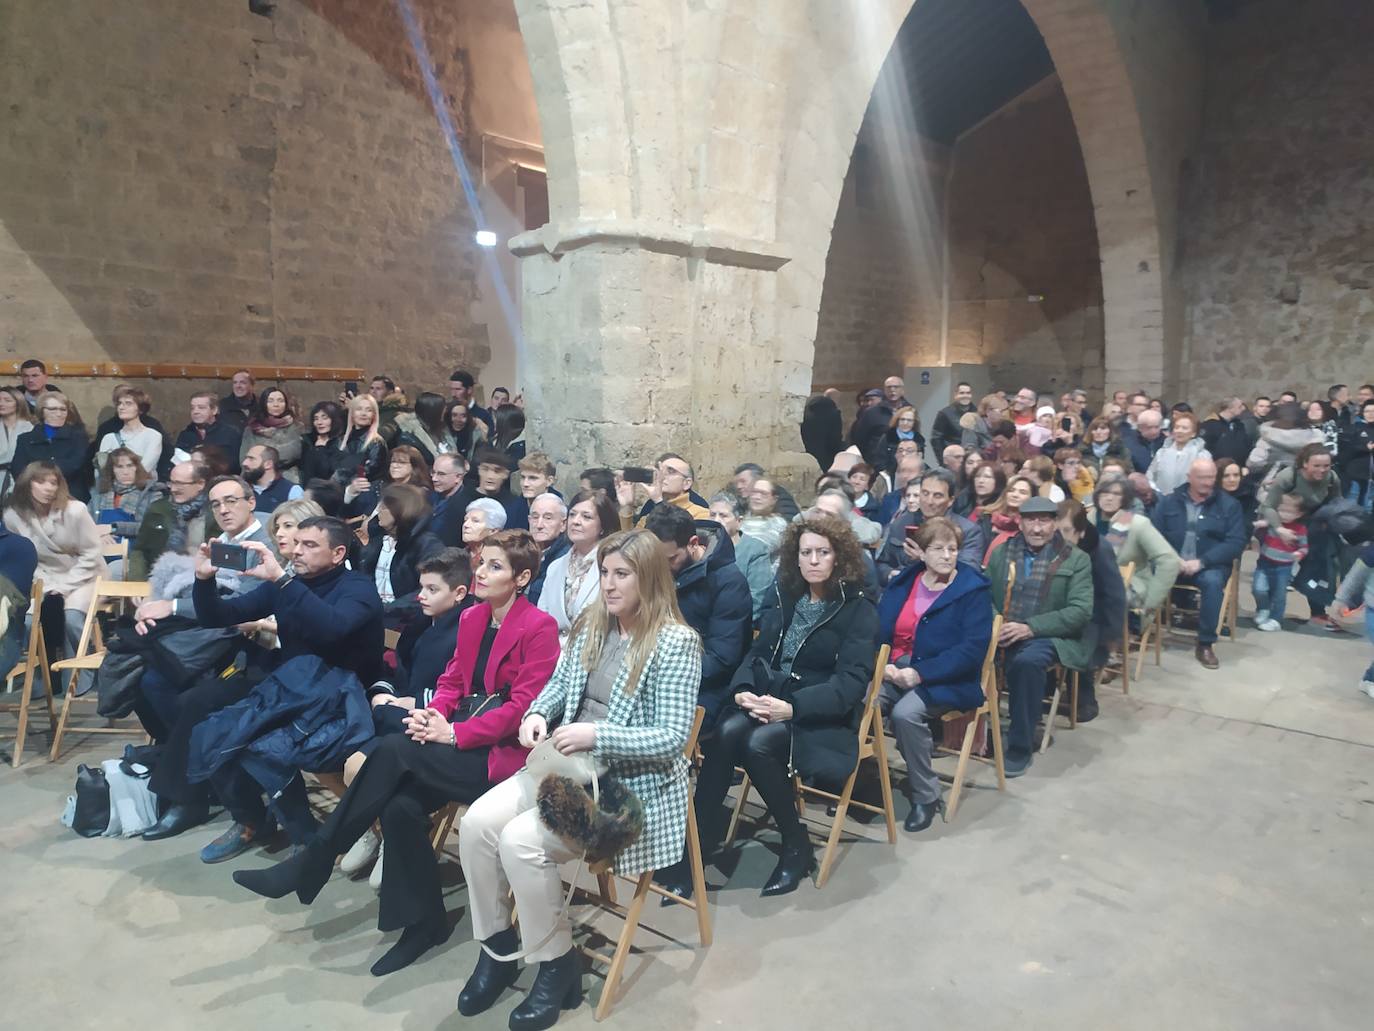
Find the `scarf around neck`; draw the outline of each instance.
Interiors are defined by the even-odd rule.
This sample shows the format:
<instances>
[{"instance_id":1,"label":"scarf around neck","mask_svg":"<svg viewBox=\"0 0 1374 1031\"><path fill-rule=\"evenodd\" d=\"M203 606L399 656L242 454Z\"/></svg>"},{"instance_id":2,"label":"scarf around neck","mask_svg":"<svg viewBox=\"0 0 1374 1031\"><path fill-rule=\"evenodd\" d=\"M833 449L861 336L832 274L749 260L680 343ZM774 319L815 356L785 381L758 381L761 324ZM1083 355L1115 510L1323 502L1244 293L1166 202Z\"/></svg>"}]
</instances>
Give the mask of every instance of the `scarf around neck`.
<instances>
[{"instance_id":1,"label":"scarf around neck","mask_svg":"<svg viewBox=\"0 0 1374 1031\"><path fill-rule=\"evenodd\" d=\"M1044 611L1048 603L1053 577L1073 549L1057 531L1052 539L1034 556L1029 576L1023 572L1028 551L1024 537L1019 534L1008 542L1008 560L1017 571L1011 597L1007 605L1006 617L1007 621L1026 622L1032 617Z\"/></svg>"}]
</instances>

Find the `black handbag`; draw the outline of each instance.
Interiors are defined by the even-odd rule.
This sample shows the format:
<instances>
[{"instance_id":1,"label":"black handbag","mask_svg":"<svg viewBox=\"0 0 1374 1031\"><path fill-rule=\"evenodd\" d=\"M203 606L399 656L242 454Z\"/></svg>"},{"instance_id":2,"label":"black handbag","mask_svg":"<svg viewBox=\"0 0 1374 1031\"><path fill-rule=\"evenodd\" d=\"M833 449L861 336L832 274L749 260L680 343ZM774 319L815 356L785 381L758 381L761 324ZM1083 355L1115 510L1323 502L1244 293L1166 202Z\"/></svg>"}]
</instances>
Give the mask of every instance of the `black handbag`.
<instances>
[{"instance_id":1,"label":"black handbag","mask_svg":"<svg viewBox=\"0 0 1374 1031\"><path fill-rule=\"evenodd\" d=\"M106 777L102 769L79 764L75 788L76 802L72 825L74 831L84 837L93 837L102 835L109 824L110 812L110 793Z\"/></svg>"}]
</instances>

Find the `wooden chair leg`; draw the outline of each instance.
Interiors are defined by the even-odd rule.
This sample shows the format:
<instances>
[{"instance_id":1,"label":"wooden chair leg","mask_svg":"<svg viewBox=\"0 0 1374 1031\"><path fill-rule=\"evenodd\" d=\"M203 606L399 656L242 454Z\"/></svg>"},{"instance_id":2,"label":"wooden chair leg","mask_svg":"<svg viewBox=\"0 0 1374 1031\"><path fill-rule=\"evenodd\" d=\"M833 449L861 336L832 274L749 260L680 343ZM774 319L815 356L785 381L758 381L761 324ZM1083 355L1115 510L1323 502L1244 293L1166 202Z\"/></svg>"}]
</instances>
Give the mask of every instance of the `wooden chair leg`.
<instances>
[{"instance_id":1,"label":"wooden chair leg","mask_svg":"<svg viewBox=\"0 0 1374 1031\"><path fill-rule=\"evenodd\" d=\"M704 872L704 864L699 834L693 807L689 805L687 821L687 852L693 885L693 899L697 915L700 942L703 947L711 945L712 940L712 928L709 910Z\"/></svg>"},{"instance_id":2,"label":"wooden chair leg","mask_svg":"<svg viewBox=\"0 0 1374 1031\"><path fill-rule=\"evenodd\" d=\"M989 707L988 719L993 751L994 764L996 769L999 791L1005 792L1007 785L1005 769L1002 737L1000 731L1000 713L997 701L993 700Z\"/></svg>"},{"instance_id":3,"label":"wooden chair leg","mask_svg":"<svg viewBox=\"0 0 1374 1031\"><path fill-rule=\"evenodd\" d=\"M881 791L888 834L889 844L895 844L897 840L895 809L889 769L886 754L885 735L879 722L875 727L874 750L874 758L877 763Z\"/></svg>"},{"instance_id":4,"label":"wooden chair leg","mask_svg":"<svg viewBox=\"0 0 1374 1031\"><path fill-rule=\"evenodd\" d=\"M748 798L750 787L750 781L746 773L740 787L739 795L735 805L723 845L728 846L733 843L742 814Z\"/></svg>"},{"instance_id":5,"label":"wooden chair leg","mask_svg":"<svg viewBox=\"0 0 1374 1031\"><path fill-rule=\"evenodd\" d=\"M56 762L60 754L62 741L68 722L72 700L75 693L75 683L73 682L65 694L63 703L55 731L53 743L49 755L50 762Z\"/></svg>"},{"instance_id":6,"label":"wooden chair leg","mask_svg":"<svg viewBox=\"0 0 1374 1031\"><path fill-rule=\"evenodd\" d=\"M1076 729L1077 724L1076 713L1078 704L1081 682L1081 672L1077 670L1071 670L1067 675L1070 691L1070 708L1069 719L1070 729Z\"/></svg>"},{"instance_id":7,"label":"wooden chair leg","mask_svg":"<svg viewBox=\"0 0 1374 1031\"><path fill-rule=\"evenodd\" d=\"M625 966L650 888L653 871L645 871L638 879L634 896L628 908L623 929L614 954L611 960L605 984L594 1014L596 1021L604 1020L611 1010L619 983L623 975Z\"/></svg>"},{"instance_id":8,"label":"wooden chair leg","mask_svg":"<svg viewBox=\"0 0 1374 1031\"><path fill-rule=\"evenodd\" d=\"M983 723L983 716L979 715L969 722L965 732L947 805L947 817L952 822L957 812L973 744L976 737L978 728Z\"/></svg>"},{"instance_id":9,"label":"wooden chair leg","mask_svg":"<svg viewBox=\"0 0 1374 1031\"><path fill-rule=\"evenodd\" d=\"M1051 700L1050 710L1046 720L1039 753L1044 754L1051 743L1058 706L1064 684L1065 673L1062 666L1056 674L1055 687Z\"/></svg>"},{"instance_id":10,"label":"wooden chair leg","mask_svg":"<svg viewBox=\"0 0 1374 1031\"><path fill-rule=\"evenodd\" d=\"M835 815L819 869L816 888L822 888L828 878L838 843L843 831L844 823L858 773L858 763L851 773L837 802Z\"/></svg>"}]
</instances>

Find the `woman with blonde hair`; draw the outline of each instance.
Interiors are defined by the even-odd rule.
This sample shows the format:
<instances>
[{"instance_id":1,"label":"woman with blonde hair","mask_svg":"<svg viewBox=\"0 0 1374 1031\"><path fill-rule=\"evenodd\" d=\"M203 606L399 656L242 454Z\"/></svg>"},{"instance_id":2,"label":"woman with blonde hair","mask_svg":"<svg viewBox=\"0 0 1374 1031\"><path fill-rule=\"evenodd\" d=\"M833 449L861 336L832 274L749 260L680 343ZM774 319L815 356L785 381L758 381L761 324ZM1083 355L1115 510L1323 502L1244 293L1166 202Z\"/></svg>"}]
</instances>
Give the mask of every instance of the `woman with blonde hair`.
<instances>
[{"instance_id":1,"label":"woman with blonde hair","mask_svg":"<svg viewBox=\"0 0 1374 1031\"><path fill-rule=\"evenodd\" d=\"M68 654L75 654L96 583L105 570L98 528L85 505L71 496L65 477L54 462L41 460L29 463L19 475L2 520L9 531L29 539L37 549L37 576L42 578L45 594L42 611L50 658L54 658L65 633ZM53 392L42 398L61 397Z\"/></svg>"},{"instance_id":2,"label":"woman with blonde hair","mask_svg":"<svg viewBox=\"0 0 1374 1031\"><path fill-rule=\"evenodd\" d=\"M629 877L676 862L684 853L690 770L684 751L694 716L701 673L701 643L678 609L672 574L658 538L647 529L613 533L598 546L600 594L580 615L551 679L534 701L520 726L519 739L527 749L548 738L561 754L587 753L638 798L644 811L642 835L612 858L615 872ZM489 1009L518 976L518 961L511 956L523 940L526 961L540 963L531 991L510 1016L511 1028L551 1028L562 1010L577 1005L582 995L581 960L573 945L567 913L560 908L563 892L559 864L578 859L581 851L542 822L537 798L540 782L524 770L482 795L462 817L459 840L474 933L484 947L458 999L459 1012L470 1017ZM512 925L512 907L520 913L519 937Z\"/></svg>"},{"instance_id":3,"label":"woman with blonde hair","mask_svg":"<svg viewBox=\"0 0 1374 1031\"><path fill-rule=\"evenodd\" d=\"M341 486L348 486L359 480L366 480L369 484L383 479L387 469L388 448L380 433L380 411L377 401L369 394L361 394L348 401L347 424L337 443L338 450L352 457L341 461L334 476Z\"/></svg>"},{"instance_id":4,"label":"woman with blonde hair","mask_svg":"<svg viewBox=\"0 0 1374 1031\"><path fill-rule=\"evenodd\" d=\"M792 772L827 790L838 791L857 761L857 730L867 686L873 674L878 626L876 600L863 591L866 570L860 545L848 524L831 517L807 515L790 524L781 544L773 605L764 609L758 636L730 683L734 705L726 710L705 750L694 799L705 857L719 846L725 827L724 799L737 765L742 765L782 835L782 855L761 892L766 897L792 892L815 867L814 849L796 808ZM689 881L678 877L679 870L662 878L671 891L686 895Z\"/></svg>"},{"instance_id":5,"label":"woman with blonde hair","mask_svg":"<svg viewBox=\"0 0 1374 1031\"><path fill-rule=\"evenodd\" d=\"M924 458L926 442L920 430L919 416L914 407L908 406L900 407L893 415L884 438L884 446L882 470L890 475L895 472L897 461L896 448L902 440L912 440L916 445L917 455Z\"/></svg>"},{"instance_id":6,"label":"woman with blonde hair","mask_svg":"<svg viewBox=\"0 0 1374 1031\"><path fill-rule=\"evenodd\" d=\"M275 508L268 519L267 531L279 561L289 561L289 549L294 542L294 533L297 526L306 519L325 516L324 509L316 502L308 498L299 498L284 502Z\"/></svg>"}]
</instances>

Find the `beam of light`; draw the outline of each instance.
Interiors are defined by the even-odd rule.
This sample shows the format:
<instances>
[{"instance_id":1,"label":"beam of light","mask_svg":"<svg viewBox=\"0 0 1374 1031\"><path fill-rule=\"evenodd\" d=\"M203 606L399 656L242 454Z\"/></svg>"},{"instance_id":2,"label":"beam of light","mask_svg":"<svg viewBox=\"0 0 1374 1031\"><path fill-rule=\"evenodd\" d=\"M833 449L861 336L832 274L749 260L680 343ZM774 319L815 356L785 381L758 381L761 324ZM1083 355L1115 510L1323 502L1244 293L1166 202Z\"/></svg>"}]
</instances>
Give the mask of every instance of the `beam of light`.
<instances>
[{"instance_id":1,"label":"beam of light","mask_svg":"<svg viewBox=\"0 0 1374 1031\"><path fill-rule=\"evenodd\" d=\"M531 371L526 358L526 349L518 312L495 254L496 235L488 225L442 91L437 81L423 32L409 0L395 0L395 5L416 58L427 92L460 182L476 228L476 241L482 248L482 260L488 275L496 290L499 304L516 350L516 367L524 377ZM524 389L528 397L538 388L532 382L533 389Z\"/></svg>"},{"instance_id":2,"label":"beam of light","mask_svg":"<svg viewBox=\"0 0 1374 1031\"><path fill-rule=\"evenodd\" d=\"M902 37L902 24L893 35L887 14L878 13L877 5L859 4L854 30L860 47L880 67L864 120L873 138L882 191L895 207L904 250L915 280L909 285L924 312L943 312L946 269L945 234L941 211L931 180L931 169L919 129L913 97L914 76ZM932 356L918 356L916 340L902 340L902 357L910 364L918 357L926 364L934 364ZM906 327L910 334L917 327Z\"/></svg>"}]
</instances>

